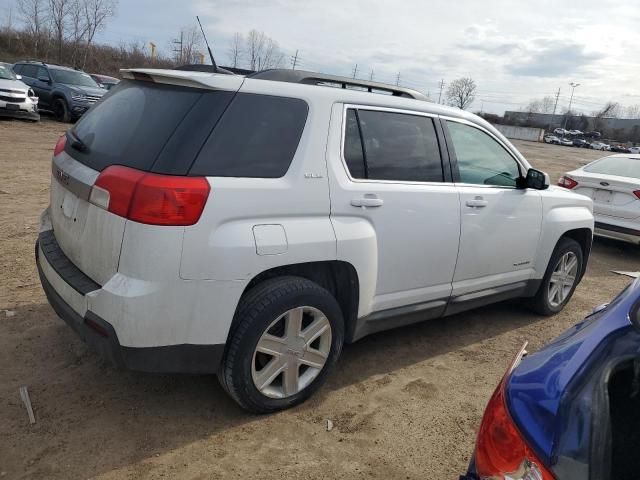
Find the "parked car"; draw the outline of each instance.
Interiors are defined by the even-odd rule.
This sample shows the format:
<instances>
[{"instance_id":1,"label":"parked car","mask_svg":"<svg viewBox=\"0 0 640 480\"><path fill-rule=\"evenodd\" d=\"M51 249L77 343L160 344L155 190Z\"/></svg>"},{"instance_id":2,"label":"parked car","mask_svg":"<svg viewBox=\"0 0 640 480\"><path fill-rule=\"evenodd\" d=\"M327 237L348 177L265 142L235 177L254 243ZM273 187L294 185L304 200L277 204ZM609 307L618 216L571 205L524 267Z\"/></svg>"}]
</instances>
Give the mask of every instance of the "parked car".
<instances>
[{"instance_id":1,"label":"parked car","mask_svg":"<svg viewBox=\"0 0 640 480\"><path fill-rule=\"evenodd\" d=\"M638 478L638 447L640 440L640 398L638 394L640 355L640 280L636 280L609 304L598 307L582 321L536 352L525 356L523 348L504 376L487 405L478 433L474 454L467 473L461 480L497 479L560 480L580 479L633 480Z\"/></svg>"},{"instance_id":2,"label":"parked car","mask_svg":"<svg viewBox=\"0 0 640 480\"><path fill-rule=\"evenodd\" d=\"M555 128L553 132L553 133L557 135L564 136L568 134L568 131L562 128Z\"/></svg>"},{"instance_id":3,"label":"parked car","mask_svg":"<svg viewBox=\"0 0 640 480\"><path fill-rule=\"evenodd\" d=\"M590 148L592 149L604 151L610 151L611 147L607 144L600 142L595 142L590 144Z\"/></svg>"},{"instance_id":4,"label":"parked car","mask_svg":"<svg viewBox=\"0 0 640 480\"><path fill-rule=\"evenodd\" d=\"M629 147L629 153L636 154L640 154L640 146L632 146L634 147Z\"/></svg>"},{"instance_id":5,"label":"parked car","mask_svg":"<svg viewBox=\"0 0 640 480\"><path fill-rule=\"evenodd\" d=\"M38 99L33 90L21 81L21 77L15 74L9 63L0 62L0 116L6 117L23 118L34 121L38 121L40 117L38 113Z\"/></svg>"},{"instance_id":6,"label":"parked car","mask_svg":"<svg viewBox=\"0 0 640 480\"><path fill-rule=\"evenodd\" d=\"M564 137L560 139L560 144L564 146L573 146L573 140L569 138Z\"/></svg>"},{"instance_id":7,"label":"parked car","mask_svg":"<svg viewBox=\"0 0 640 480\"><path fill-rule=\"evenodd\" d=\"M52 111L56 119L63 122L70 122L76 120L83 114L107 92L98 86L94 80L87 74L81 71L58 65L32 61L22 61L16 63L12 69L23 77L23 81L31 87L39 98L39 108Z\"/></svg>"},{"instance_id":8,"label":"parked car","mask_svg":"<svg viewBox=\"0 0 640 480\"><path fill-rule=\"evenodd\" d=\"M118 84L120 80L114 77L98 74L90 74L91 77L98 85L107 90L110 90L114 86Z\"/></svg>"},{"instance_id":9,"label":"parked car","mask_svg":"<svg viewBox=\"0 0 640 480\"><path fill-rule=\"evenodd\" d=\"M585 137L597 139L601 138L601 133L596 131L589 131L591 132L586 132L584 135Z\"/></svg>"},{"instance_id":10,"label":"parked car","mask_svg":"<svg viewBox=\"0 0 640 480\"><path fill-rule=\"evenodd\" d=\"M584 133L579 130L573 129L575 130L570 130L569 129L568 134L574 136L580 136Z\"/></svg>"},{"instance_id":11,"label":"parked car","mask_svg":"<svg viewBox=\"0 0 640 480\"><path fill-rule=\"evenodd\" d=\"M589 142L586 141L586 140L579 138L575 138L577 139L573 139L572 144L573 146L581 148L589 148L590 146Z\"/></svg>"},{"instance_id":12,"label":"parked car","mask_svg":"<svg viewBox=\"0 0 640 480\"><path fill-rule=\"evenodd\" d=\"M594 200L595 234L602 236L629 241L637 244L640 243L640 155L626 154L617 154L604 157L572 171L568 172L560 178L557 184Z\"/></svg>"},{"instance_id":13,"label":"parked car","mask_svg":"<svg viewBox=\"0 0 640 480\"><path fill-rule=\"evenodd\" d=\"M468 112L431 103L420 93L399 87L297 70L266 70L246 77L173 70L123 70L124 80L59 140L53 155L50 207L43 213L36 252L42 285L53 308L82 338L116 364L136 370L217 373L225 390L246 410L269 413L304 401L322 384L339 357L343 344L382 330L442 316L510 298L521 298L540 314L549 315L562 311L584 273L593 236L592 199L548 185L548 175L533 169L511 143L486 121ZM365 85L371 92L323 85Z\"/></svg>"},{"instance_id":14,"label":"parked car","mask_svg":"<svg viewBox=\"0 0 640 480\"><path fill-rule=\"evenodd\" d=\"M560 142L560 139L554 135L547 135L545 136L544 137L544 141L545 143L558 144L559 146Z\"/></svg>"},{"instance_id":15,"label":"parked car","mask_svg":"<svg viewBox=\"0 0 640 480\"><path fill-rule=\"evenodd\" d=\"M623 145L622 145L618 144L620 145L614 145L610 147L610 150L614 152L621 153L631 153L629 149Z\"/></svg>"}]
</instances>

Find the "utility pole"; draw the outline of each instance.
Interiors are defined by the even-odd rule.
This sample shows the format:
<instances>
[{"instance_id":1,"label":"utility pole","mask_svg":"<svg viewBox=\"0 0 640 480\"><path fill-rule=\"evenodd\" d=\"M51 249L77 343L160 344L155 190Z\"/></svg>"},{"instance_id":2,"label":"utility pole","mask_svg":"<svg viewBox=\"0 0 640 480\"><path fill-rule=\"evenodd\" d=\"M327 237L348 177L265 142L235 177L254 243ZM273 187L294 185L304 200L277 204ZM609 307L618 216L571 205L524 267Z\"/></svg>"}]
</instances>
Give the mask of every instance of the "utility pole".
<instances>
[{"instance_id":1,"label":"utility pole","mask_svg":"<svg viewBox=\"0 0 640 480\"><path fill-rule=\"evenodd\" d=\"M358 66L359 65L355 64L352 75L352 78L355 79L357 74L358 68Z\"/></svg>"},{"instance_id":2,"label":"utility pole","mask_svg":"<svg viewBox=\"0 0 640 480\"><path fill-rule=\"evenodd\" d=\"M396 86L399 86L400 78L400 72L398 72L396 78Z\"/></svg>"},{"instance_id":3,"label":"utility pole","mask_svg":"<svg viewBox=\"0 0 640 480\"><path fill-rule=\"evenodd\" d=\"M567 120L568 120L568 116L571 115L571 110L572 100L575 88L581 85L578 83L572 82L568 85L572 87L572 88L568 110L568 114L565 118L565 120L563 128L567 129L566 128Z\"/></svg>"},{"instance_id":4,"label":"utility pole","mask_svg":"<svg viewBox=\"0 0 640 480\"><path fill-rule=\"evenodd\" d=\"M173 40L174 45L179 45L179 47L174 47L174 53L177 54L176 59L176 63L180 64L180 66L183 62L183 37L184 33L185 32L181 31L180 38L179 42L177 39Z\"/></svg>"},{"instance_id":5,"label":"utility pole","mask_svg":"<svg viewBox=\"0 0 640 480\"><path fill-rule=\"evenodd\" d=\"M439 95L438 100L438 104L442 103L441 102L441 99L444 85L445 85L444 79L442 79L439 85L440 87Z\"/></svg>"},{"instance_id":6,"label":"utility pole","mask_svg":"<svg viewBox=\"0 0 640 480\"><path fill-rule=\"evenodd\" d=\"M552 118L552 122L556 121L555 120L555 116L559 98L560 92L560 87L557 92L556 97L553 112Z\"/></svg>"},{"instance_id":7,"label":"utility pole","mask_svg":"<svg viewBox=\"0 0 640 480\"><path fill-rule=\"evenodd\" d=\"M297 64L298 54L298 48L295 53L295 55L292 59L292 70L295 70Z\"/></svg>"},{"instance_id":8,"label":"utility pole","mask_svg":"<svg viewBox=\"0 0 640 480\"><path fill-rule=\"evenodd\" d=\"M374 72L372 68L370 72L369 79L371 81L373 81L374 77Z\"/></svg>"}]
</instances>

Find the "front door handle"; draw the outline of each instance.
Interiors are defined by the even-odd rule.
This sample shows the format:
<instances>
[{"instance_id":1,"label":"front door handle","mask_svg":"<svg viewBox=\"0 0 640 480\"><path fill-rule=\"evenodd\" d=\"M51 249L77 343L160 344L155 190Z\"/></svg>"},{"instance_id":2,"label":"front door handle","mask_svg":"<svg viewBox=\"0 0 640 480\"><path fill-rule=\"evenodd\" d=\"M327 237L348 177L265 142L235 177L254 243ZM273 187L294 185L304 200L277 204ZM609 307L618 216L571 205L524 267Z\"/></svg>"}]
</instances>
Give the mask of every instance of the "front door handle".
<instances>
[{"instance_id":1,"label":"front door handle","mask_svg":"<svg viewBox=\"0 0 640 480\"><path fill-rule=\"evenodd\" d=\"M357 198L351 200L351 205L356 207L360 207L364 208L369 207L379 207L383 205L384 201L375 194L365 194L363 197Z\"/></svg>"},{"instance_id":2,"label":"front door handle","mask_svg":"<svg viewBox=\"0 0 640 480\"><path fill-rule=\"evenodd\" d=\"M487 206L488 204L489 203L480 196L477 196L473 199L467 200L466 203L467 206L473 208L482 208Z\"/></svg>"}]
</instances>

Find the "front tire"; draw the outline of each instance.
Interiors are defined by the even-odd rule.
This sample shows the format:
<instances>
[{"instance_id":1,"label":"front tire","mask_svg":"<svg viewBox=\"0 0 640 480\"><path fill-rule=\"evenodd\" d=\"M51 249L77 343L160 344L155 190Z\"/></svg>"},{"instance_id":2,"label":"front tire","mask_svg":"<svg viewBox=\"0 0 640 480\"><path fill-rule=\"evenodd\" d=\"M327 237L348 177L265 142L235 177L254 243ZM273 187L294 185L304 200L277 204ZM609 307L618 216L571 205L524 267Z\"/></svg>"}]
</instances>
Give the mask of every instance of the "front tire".
<instances>
[{"instance_id":1,"label":"front tire","mask_svg":"<svg viewBox=\"0 0 640 480\"><path fill-rule=\"evenodd\" d=\"M325 289L310 280L299 277L288 276L271 279L259 284L242 297L227 342L227 350L218 376L223 387L242 408L255 413L268 413L288 408L305 401L322 385L335 364L341 352L344 340L344 326L342 312L335 298Z\"/></svg>"},{"instance_id":2,"label":"front tire","mask_svg":"<svg viewBox=\"0 0 640 480\"><path fill-rule=\"evenodd\" d=\"M55 98L53 105L54 118L58 121L62 122L67 123L71 122L71 114L67 104L65 100L61 98Z\"/></svg>"},{"instance_id":3,"label":"front tire","mask_svg":"<svg viewBox=\"0 0 640 480\"><path fill-rule=\"evenodd\" d=\"M579 244L573 239L564 237L560 239L552 255L538 291L531 301L530 306L537 313L547 316L553 315L561 311L571 298L577 286L583 266L583 252Z\"/></svg>"}]
</instances>

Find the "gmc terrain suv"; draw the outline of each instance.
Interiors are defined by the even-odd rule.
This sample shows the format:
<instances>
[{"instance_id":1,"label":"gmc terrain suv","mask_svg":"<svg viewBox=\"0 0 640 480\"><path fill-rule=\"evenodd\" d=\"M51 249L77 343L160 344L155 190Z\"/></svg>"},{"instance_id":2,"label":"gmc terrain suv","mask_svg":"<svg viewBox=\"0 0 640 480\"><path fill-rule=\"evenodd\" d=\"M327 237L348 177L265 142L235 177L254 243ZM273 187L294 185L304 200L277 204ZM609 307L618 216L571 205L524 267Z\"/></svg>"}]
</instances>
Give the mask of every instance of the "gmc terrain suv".
<instances>
[{"instance_id":1,"label":"gmc terrain suv","mask_svg":"<svg viewBox=\"0 0 640 480\"><path fill-rule=\"evenodd\" d=\"M22 81L31 87L39 98L39 105L41 109L52 111L56 119L63 122L70 122L75 120L83 114L105 94L106 90L99 87L89 74L64 66L33 61L16 62L13 69L16 73L22 76Z\"/></svg>"},{"instance_id":2,"label":"gmc terrain suv","mask_svg":"<svg viewBox=\"0 0 640 480\"><path fill-rule=\"evenodd\" d=\"M143 371L216 373L227 392L244 408L256 412L276 411L304 401L322 384L339 357L344 342L352 342L374 332L455 313L508 298L523 297L540 314L551 315L563 309L585 271L594 225L591 199L548 184L548 176L532 168L517 150L487 122L467 112L430 103L418 92L376 83L290 70L269 70L247 76L135 68L58 141L53 156L50 207L43 212L36 254L42 285L53 308L85 341L117 365Z\"/></svg>"}]
</instances>

